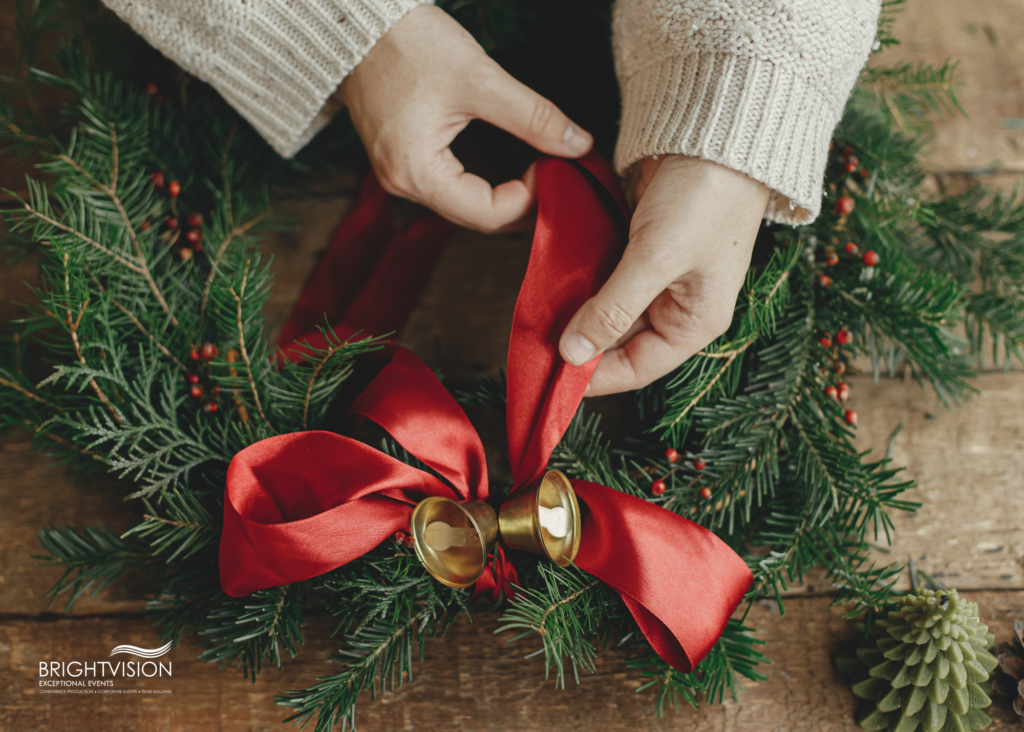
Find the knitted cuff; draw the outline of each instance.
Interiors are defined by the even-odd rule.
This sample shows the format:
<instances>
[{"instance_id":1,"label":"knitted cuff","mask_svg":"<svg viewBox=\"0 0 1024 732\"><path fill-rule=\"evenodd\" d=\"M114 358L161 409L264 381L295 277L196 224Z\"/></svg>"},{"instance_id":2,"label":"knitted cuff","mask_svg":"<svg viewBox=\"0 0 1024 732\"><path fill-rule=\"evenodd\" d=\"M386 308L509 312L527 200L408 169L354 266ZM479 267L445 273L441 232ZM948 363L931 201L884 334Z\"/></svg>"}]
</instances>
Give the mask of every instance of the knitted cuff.
<instances>
[{"instance_id":1,"label":"knitted cuff","mask_svg":"<svg viewBox=\"0 0 1024 732\"><path fill-rule=\"evenodd\" d=\"M614 166L621 175L638 160L657 154L681 154L713 161L745 174L769 187L773 191L764 218L781 223L800 224L813 220L820 213L823 181L829 143L837 118L820 87L788 69L768 61L720 53L698 52L679 57L663 58L640 69L622 83L623 113Z\"/></svg>"},{"instance_id":2,"label":"knitted cuff","mask_svg":"<svg viewBox=\"0 0 1024 732\"><path fill-rule=\"evenodd\" d=\"M410 10L431 0L268 0L259 4L261 12L247 14L242 32L232 33L231 44L218 44L206 60L203 76L283 157L291 157L327 124L338 106L326 104L341 82L358 64L381 37Z\"/></svg>"}]
</instances>

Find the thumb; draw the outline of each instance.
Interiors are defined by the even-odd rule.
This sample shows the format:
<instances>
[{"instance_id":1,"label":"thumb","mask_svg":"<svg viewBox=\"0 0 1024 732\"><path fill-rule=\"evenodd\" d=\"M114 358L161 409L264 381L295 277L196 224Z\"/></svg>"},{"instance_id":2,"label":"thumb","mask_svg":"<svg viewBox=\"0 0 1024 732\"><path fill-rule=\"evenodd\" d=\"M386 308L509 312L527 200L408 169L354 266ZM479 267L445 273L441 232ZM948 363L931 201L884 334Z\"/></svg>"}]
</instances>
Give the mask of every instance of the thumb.
<instances>
[{"instance_id":1,"label":"thumb","mask_svg":"<svg viewBox=\"0 0 1024 732\"><path fill-rule=\"evenodd\" d=\"M485 74L481 89L476 91L473 111L476 116L507 131L544 153L556 156L575 158L587 154L593 145L593 137L578 127L553 103L523 84L496 65L491 71Z\"/></svg>"},{"instance_id":2,"label":"thumb","mask_svg":"<svg viewBox=\"0 0 1024 732\"><path fill-rule=\"evenodd\" d=\"M559 347L563 359L573 365L582 365L603 352L628 333L654 299L669 283L665 273L641 261L625 256L606 283L596 295L586 302L574 316L563 333Z\"/></svg>"}]
</instances>

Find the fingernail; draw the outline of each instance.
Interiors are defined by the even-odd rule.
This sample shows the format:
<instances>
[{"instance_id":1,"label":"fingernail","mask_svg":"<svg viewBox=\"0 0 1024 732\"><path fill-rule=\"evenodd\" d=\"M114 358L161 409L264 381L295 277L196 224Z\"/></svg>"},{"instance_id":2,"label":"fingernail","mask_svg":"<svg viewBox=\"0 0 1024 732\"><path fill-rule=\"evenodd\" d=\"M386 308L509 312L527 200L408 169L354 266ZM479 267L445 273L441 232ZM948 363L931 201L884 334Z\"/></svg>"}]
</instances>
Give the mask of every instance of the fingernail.
<instances>
[{"instance_id":1,"label":"fingernail","mask_svg":"<svg viewBox=\"0 0 1024 732\"><path fill-rule=\"evenodd\" d=\"M567 128L563 140L563 145L566 151L573 155L581 155L587 152L591 145L591 139L589 135L583 132L578 128L574 124L570 123Z\"/></svg>"},{"instance_id":2,"label":"fingernail","mask_svg":"<svg viewBox=\"0 0 1024 732\"><path fill-rule=\"evenodd\" d=\"M567 360L572 364L578 366L584 364L593 358L596 350L594 345L587 339L579 333L573 333L566 337L563 342L562 347L563 352Z\"/></svg>"}]
</instances>

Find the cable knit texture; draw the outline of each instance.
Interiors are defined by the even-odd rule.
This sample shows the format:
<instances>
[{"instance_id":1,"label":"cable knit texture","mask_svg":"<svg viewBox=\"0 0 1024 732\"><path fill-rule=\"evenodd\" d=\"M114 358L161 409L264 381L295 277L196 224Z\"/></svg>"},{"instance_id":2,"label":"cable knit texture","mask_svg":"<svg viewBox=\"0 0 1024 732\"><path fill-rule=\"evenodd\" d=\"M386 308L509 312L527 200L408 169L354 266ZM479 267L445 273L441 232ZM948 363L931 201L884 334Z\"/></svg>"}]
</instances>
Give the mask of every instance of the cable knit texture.
<instances>
[{"instance_id":1,"label":"cable knit texture","mask_svg":"<svg viewBox=\"0 0 1024 732\"><path fill-rule=\"evenodd\" d=\"M353 70L380 37L411 9L432 0L104 0L107 5L159 50L199 78L211 84L282 156L291 157L328 122L337 107L327 102L342 80Z\"/></svg>"},{"instance_id":2,"label":"cable knit texture","mask_svg":"<svg viewBox=\"0 0 1024 732\"><path fill-rule=\"evenodd\" d=\"M784 223L804 223L816 217L821 210L822 184L830 139L859 73L869 55L876 35L880 0L616 0L613 34L617 72L623 97L623 116L614 163L621 175L640 159L657 154L678 153L714 161L765 183L772 191L766 218Z\"/></svg>"}]
</instances>

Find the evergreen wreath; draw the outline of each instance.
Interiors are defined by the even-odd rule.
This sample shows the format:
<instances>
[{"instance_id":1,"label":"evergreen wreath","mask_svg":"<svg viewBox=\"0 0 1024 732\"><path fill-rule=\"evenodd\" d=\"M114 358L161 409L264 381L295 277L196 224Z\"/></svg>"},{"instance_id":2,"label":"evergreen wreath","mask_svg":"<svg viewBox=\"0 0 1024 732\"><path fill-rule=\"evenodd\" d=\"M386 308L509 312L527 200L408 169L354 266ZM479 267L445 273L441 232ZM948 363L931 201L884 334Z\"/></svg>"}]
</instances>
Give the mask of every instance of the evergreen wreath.
<instances>
[{"instance_id":1,"label":"evergreen wreath","mask_svg":"<svg viewBox=\"0 0 1024 732\"><path fill-rule=\"evenodd\" d=\"M358 369L357 356L378 346L379 340L343 341L329 334L329 346L281 368L271 362L262 313L272 282L256 236L270 222L277 185L326 161L359 160L354 145L328 148L345 135L329 135L294 163L283 163L218 97L183 75L172 79L173 101L160 102L161 92L106 70L95 16L82 12L89 51L68 42L56 56L61 73L11 74L0 102L0 133L12 153L36 152L45 182L29 180L27 197L5 212L8 250L37 254L44 280L35 305L4 335L0 359L0 427L30 431L37 448L75 470L113 473L140 508L141 522L120 536L104 527L44 529L39 535L52 563L67 569L49 598L67 597L66 607L136 571L151 583L144 606L166 642L196 633L208 646L200 658L257 675L265 662L278 666L302 644L303 615L312 608L334 615L341 671L278 697L296 721L324 730L352 722L358 694L398 687L412 675L414 655L469 608L468 591L445 587L431 577L404 543L390 539L363 558L313 580L232 599L221 591L216 567L225 472L234 453L261 439L284 432L330 428L331 401ZM820 564L849 616L888 610L898 565L878 566L868 543L891 533L891 512L916 507L900 495L914 484L854 448L844 373L856 355L870 355L874 376L908 374L952 408L970 394L984 333L991 335L997 360L1024 359L1024 206L1021 199L976 187L955 195L928 190L918 159L933 114L956 111L954 64L941 67L874 66L864 71L838 129L828 166L825 211L807 227L765 226L729 332L634 398L639 431L623 445L603 438L598 418L581 408L549 467L644 498L710 528L746 559L756 579L747 599L776 598ZM648 647L622 602L608 588L576 568L517 559L521 588L516 601L500 609L502 626L539 645L558 684L592 668L601 645L612 640L633 650L629 663L663 712L665 705L719 703L766 661L744 619L732 620L710 655L689 675L671 668ZM616 100L607 39L609 2L524 0L500 3L442 2L509 69L524 79L557 68L533 85L606 141L614 132ZM26 70L65 6L45 0L23 11L18 33ZM41 83L68 94L63 125L37 113L29 101ZM457 396L462 403L503 411L503 384L488 378ZM597 81L585 89L559 80L582 64ZM895 44L888 31L896 1L885 4L879 46ZM416 460L385 439L383 450L414 465Z\"/></svg>"}]
</instances>

